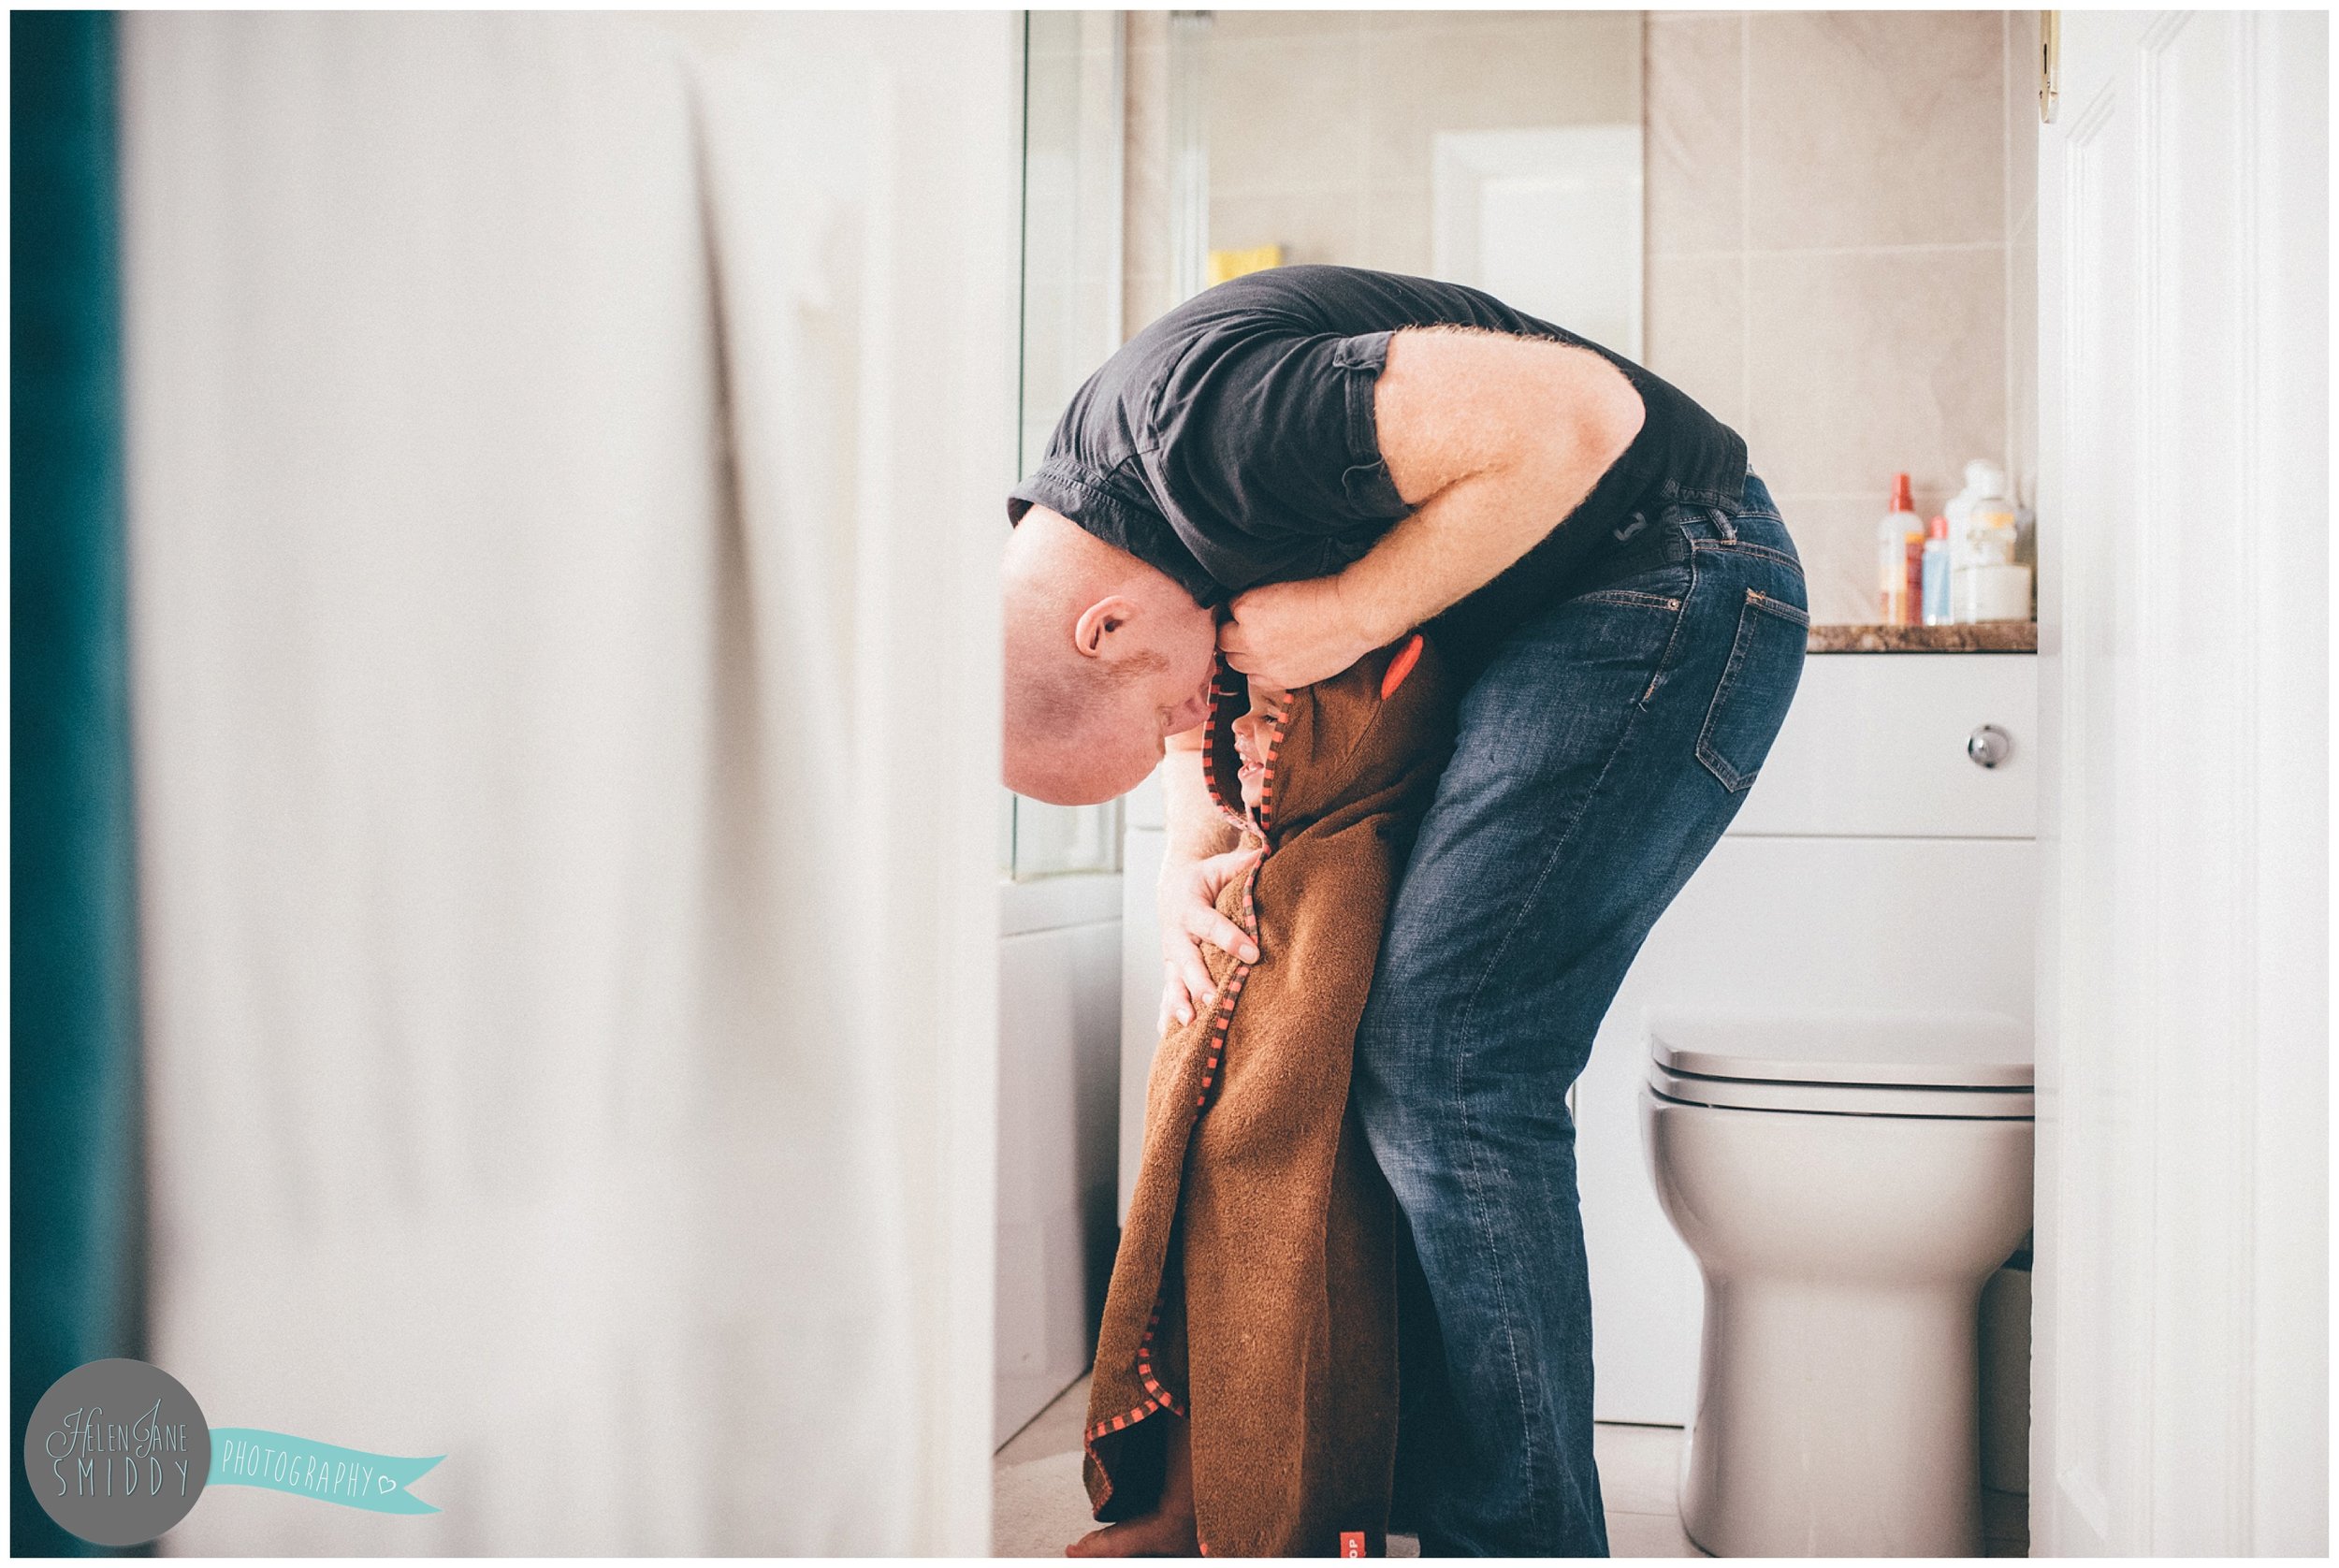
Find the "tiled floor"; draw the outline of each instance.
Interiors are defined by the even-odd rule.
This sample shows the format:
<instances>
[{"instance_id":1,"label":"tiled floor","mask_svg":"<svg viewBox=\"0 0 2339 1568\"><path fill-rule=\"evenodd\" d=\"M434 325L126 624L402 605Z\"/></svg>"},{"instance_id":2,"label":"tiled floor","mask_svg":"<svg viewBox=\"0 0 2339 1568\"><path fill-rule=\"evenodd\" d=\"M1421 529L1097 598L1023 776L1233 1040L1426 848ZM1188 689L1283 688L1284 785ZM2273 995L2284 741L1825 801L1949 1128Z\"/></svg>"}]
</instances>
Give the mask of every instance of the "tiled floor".
<instances>
[{"instance_id":1,"label":"tiled floor","mask_svg":"<svg viewBox=\"0 0 2339 1568\"><path fill-rule=\"evenodd\" d=\"M1611 1554L1617 1557L1693 1557L1704 1555L1681 1531L1677 1501L1683 1432L1679 1428L1602 1424L1595 1427L1595 1451Z\"/></svg>"},{"instance_id":2,"label":"tiled floor","mask_svg":"<svg viewBox=\"0 0 2339 1568\"><path fill-rule=\"evenodd\" d=\"M1081 1478L1081 1427L1088 1384L1083 1376L999 1450L995 1461L994 1556L1059 1556L1066 1545L1092 1528ZM1616 1556L1700 1556L1680 1530L1673 1499L1681 1432L1678 1429L1602 1425L1595 1439L1612 1552ZM1417 1556L1416 1544L1408 1537L1392 1537L1391 1556Z\"/></svg>"},{"instance_id":3,"label":"tiled floor","mask_svg":"<svg viewBox=\"0 0 2339 1568\"><path fill-rule=\"evenodd\" d=\"M995 1461L994 1556L1058 1557L1066 1545L1092 1528L1081 1478L1081 1432L1087 1385L1084 1375L997 1452ZM1596 1429L1595 1444L1612 1555L1620 1557L1693 1557L1702 1555L1680 1530L1676 1501L1683 1436L1681 1429L1603 1424ZM1988 1556L2027 1556L2027 1500L2010 1494L1984 1493ZM1408 1537L1391 1537L1391 1556L1417 1556L1416 1544Z\"/></svg>"},{"instance_id":4,"label":"tiled floor","mask_svg":"<svg viewBox=\"0 0 2339 1568\"><path fill-rule=\"evenodd\" d=\"M1094 1528L1081 1475L1082 1435L1088 1380L1084 1374L997 1451L995 1460L994 1555L1000 1557L1060 1557L1066 1546Z\"/></svg>"}]
</instances>

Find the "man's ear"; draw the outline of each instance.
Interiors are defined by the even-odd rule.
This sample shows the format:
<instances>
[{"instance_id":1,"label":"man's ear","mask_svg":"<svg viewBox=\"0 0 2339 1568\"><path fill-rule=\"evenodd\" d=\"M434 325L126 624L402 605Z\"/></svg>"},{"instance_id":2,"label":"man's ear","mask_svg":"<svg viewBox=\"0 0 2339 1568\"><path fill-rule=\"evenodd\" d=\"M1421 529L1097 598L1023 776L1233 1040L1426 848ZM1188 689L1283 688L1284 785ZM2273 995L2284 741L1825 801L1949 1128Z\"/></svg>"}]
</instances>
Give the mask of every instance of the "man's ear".
<instances>
[{"instance_id":1,"label":"man's ear","mask_svg":"<svg viewBox=\"0 0 2339 1568\"><path fill-rule=\"evenodd\" d=\"M1076 649L1084 657L1104 657L1108 635L1124 628L1135 616L1138 608L1134 601L1123 595L1114 595L1093 603L1077 618L1074 629Z\"/></svg>"}]
</instances>

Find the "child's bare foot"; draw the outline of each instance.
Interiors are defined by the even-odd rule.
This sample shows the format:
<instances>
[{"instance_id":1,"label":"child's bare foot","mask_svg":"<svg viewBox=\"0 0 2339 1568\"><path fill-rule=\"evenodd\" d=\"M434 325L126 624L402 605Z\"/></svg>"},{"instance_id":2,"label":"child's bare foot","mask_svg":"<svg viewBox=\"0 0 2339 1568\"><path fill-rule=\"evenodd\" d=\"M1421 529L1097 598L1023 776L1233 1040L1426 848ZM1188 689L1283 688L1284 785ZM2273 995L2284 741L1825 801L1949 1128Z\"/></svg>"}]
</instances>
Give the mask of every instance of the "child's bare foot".
<instances>
[{"instance_id":1,"label":"child's bare foot","mask_svg":"<svg viewBox=\"0 0 2339 1568\"><path fill-rule=\"evenodd\" d=\"M1155 1418L1167 1422L1164 1478L1159 1502L1152 1512L1091 1532L1066 1548L1067 1557L1199 1556L1187 1422L1165 1410Z\"/></svg>"},{"instance_id":2,"label":"child's bare foot","mask_svg":"<svg viewBox=\"0 0 2339 1568\"><path fill-rule=\"evenodd\" d=\"M1179 1517L1160 1511L1097 1529L1066 1547L1067 1557L1198 1557L1199 1540L1194 1517L1190 1512Z\"/></svg>"}]
</instances>

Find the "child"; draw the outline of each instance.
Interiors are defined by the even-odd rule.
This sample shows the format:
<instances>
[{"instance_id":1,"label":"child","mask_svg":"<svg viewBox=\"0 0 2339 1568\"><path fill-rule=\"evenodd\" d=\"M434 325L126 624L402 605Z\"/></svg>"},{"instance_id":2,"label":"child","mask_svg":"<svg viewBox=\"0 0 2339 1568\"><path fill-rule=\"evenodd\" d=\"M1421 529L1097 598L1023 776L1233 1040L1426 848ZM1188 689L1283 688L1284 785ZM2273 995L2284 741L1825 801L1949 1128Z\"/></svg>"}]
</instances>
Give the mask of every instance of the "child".
<instances>
[{"instance_id":1,"label":"child","mask_svg":"<svg viewBox=\"0 0 2339 1568\"><path fill-rule=\"evenodd\" d=\"M1068 1547L1068 1555L1349 1555L1383 1552L1395 1442L1394 1208L1346 1102L1353 1045L1394 882L1451 743L1451 697L1433 654L1417 633L1325 682L1290 693L1260 689L1245 713L1243 678L1224 667L1213 686L1202 760L1213 800L1265 852L1250 872L1227 885L1218 907L1257 944L1256 964L1209 950L1217 1005L1164 1038L1150 1078L1144 1154L1111 1287L1091 1391L1084 1475L1097 1519L1116 1522Z\"/></svg>"},{"instance_id":2,"label":"child","mask_svg":"<svg viewBox=\"0 0 2339 1568\"><path fill-rule=\"evenodd\" d=\"M1254 831L1266 780L1268 749L1274 728L1281 723L1289 701L1289 693L1257 681L1250 681L1250 708L1231 724L1240 764L1238 777L1246 820L1244 829Z\"/></svg>"}]
</instances>

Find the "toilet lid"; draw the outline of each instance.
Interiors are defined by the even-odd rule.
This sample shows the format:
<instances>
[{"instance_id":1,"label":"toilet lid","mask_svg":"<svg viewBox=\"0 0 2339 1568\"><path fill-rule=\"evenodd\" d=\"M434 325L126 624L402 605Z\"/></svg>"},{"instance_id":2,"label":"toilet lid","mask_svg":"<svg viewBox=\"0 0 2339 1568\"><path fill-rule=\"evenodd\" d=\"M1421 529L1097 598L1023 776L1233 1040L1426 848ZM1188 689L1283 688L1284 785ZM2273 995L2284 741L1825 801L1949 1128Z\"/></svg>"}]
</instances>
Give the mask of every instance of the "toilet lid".
<instances>
[{"instance_id":1,"label":"toilet lid","mask_svg":"<svg viewBox=\"0 0 2339 1568\"><path fill-rule=\"evenodd\" d=\"M1751 1111L1932 1119L2029 1120L2035 1116L2034 1091L2027 1085L1990 1088L1858 1084L1719 1078L1674 1071L1652 1060L1648 1068L1648 1087L1658 1099L1688 1105Z\"/></svg>"},{"instance_id":2,"label":"toilet lid","mask_svg":"<svg viewBox=\"0 0 2339 1568\"><path fill-rule=\"evenodd\" d=\"M1665 1010L1651 1013L1649 1024L1650 1056L1659 1067L1709 1078L1797 1082L1979 1089L2030 1085L2034 1080L2032 1035L2027 1026L2006 1015L1989 1012L1859 1012L1765 1013Z\"/></svg>"}]
</instances>

